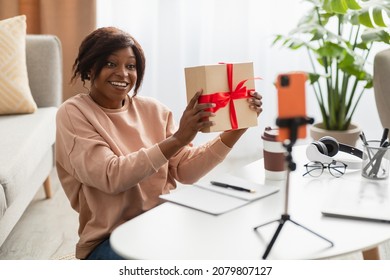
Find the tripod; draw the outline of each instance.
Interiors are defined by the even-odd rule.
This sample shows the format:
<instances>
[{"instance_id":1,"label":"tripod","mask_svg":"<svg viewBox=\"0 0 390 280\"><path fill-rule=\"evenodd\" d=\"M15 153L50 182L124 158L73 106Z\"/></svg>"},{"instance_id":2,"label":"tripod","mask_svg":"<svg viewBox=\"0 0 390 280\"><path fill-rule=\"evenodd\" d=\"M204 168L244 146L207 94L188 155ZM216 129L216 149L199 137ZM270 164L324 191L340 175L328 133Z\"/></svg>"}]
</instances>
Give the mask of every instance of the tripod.
<instances>
[{"instance_id":1,"label":"tripod","mask_svg":"<svg viewBox=\"0 0 390 280\"><path fill-rule=\"evenodd\" d=\"M291 218L288 212L288 205L290 177L290 172L296 170L296 165L292 157L292 148L295 143L297 139L299 126L306 124L311 124L314 122L314 118L297 117L295 118L286 118L282 119L278 118L276 124L280 127L285 127L289 128L290 139L285 141L283 145L286 149L287 153L285 158L287 167L286 190L285 195L284 212L279 220L274 220L258 226L253 229L256 230L261 227L270 224L274 222L280 222L274 234L263 255L263 259L266 259L271 250L285 223L289 221L298 226L308 231L331 244L331 248L333 246L333 242L315 232L311 230L291 219Z\"/></svg>"}]
</instances>

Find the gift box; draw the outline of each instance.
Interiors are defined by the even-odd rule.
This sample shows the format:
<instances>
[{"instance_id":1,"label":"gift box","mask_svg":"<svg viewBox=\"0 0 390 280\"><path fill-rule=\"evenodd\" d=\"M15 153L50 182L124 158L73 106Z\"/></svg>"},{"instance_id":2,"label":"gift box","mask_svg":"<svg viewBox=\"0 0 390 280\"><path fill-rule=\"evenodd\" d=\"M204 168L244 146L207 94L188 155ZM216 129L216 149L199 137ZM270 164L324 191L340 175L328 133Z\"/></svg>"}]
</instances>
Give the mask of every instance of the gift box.
<instances>
[{"instance_id":1,"label":"gift box","mask_svg":"<svg viewBox=\"0 0 390 280\"><path fill-rule=\"evenodd\" d=\"M210 109L217 115L209 119L214 121L215 125L202 130L202 132L213 132L231 130L250 127L257 126L257 113L249 108L249 104L246 99L250 97L250 92L255 90L253 70L253 63L235 63L231 64L223 64L199 66L185 68L185 74L187 98L188 103L196 92L203 88L203 93L198 100L199 103L215 103L216 107Z\"/></svg>"}]
</instances>

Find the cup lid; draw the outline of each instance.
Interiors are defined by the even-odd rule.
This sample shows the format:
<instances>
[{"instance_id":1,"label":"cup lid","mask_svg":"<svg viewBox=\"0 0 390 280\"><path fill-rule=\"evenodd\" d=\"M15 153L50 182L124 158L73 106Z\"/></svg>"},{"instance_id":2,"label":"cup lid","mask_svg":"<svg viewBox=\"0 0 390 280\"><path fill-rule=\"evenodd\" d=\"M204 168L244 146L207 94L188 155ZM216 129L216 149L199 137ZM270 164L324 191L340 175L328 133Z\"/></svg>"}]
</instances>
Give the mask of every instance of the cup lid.
<instances>
[{"instance_id":1,"label":"cup lid","mask_svg":"<svg viewBox=\"0 0 390 280\"><path fill-rule=\"evenodd\" d=\"M269 126L267 127L266 127L262 136L263 141L264 140L271 141L277 141L277 137L279 133L279 129L277 128L273 128Z\"/></svg>"}]
</instances>

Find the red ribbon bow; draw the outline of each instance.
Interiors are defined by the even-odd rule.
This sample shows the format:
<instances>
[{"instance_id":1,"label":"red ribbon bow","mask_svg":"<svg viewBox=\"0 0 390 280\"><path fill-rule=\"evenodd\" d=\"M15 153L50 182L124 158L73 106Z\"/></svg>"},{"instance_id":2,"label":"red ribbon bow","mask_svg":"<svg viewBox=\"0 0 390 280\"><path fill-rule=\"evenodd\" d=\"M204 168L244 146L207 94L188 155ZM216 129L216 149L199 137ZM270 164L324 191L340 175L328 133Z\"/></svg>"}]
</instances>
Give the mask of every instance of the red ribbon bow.
<instances>
[{"instance_id":1,"label":"red ribbon bow","mask_svg":"<svg viewBox=\"0 0 390 280\"><path fill-rule=\"evenodd\" d=\"M225 107L229 103L230 107L229 111L230 115L230 120L232 129L238 129L238 124L234 102L235 99L250 98L249 92L255 89L248 89L243 85L250 79L243 80L239 82L234 90L232 90L233 86L233 64L226 64L227 68L227 76L228 80L229 92L218 92L211 94L205 95L201 95L198 99L198 103L215 103L217 107L209 108L208 111L215 112L221 108Z\"/></svg>"}]
</instances>

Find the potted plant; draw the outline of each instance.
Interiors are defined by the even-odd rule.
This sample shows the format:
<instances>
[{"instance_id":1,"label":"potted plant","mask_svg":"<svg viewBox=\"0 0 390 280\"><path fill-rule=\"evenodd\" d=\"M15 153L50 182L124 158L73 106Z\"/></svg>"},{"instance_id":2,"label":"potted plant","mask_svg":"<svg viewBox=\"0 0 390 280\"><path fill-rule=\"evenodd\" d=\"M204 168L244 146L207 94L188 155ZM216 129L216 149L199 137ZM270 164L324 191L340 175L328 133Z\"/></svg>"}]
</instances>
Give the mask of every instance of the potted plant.
<instances>
[{"instance_id":1,"label":"potted plant","mask_svg":"<svg viewBox=\"0 0 390 280\"><path fill-rule=\"evenodd\" d=\"M390 35L387 29L386 16L390 14L390 0L302 0L312 5L307 14L302 17L297 26L287 35L276 35L274 44L280 43L284 46L293 50L306 48L313 72L308 73L322 116L322 123L318 125L328 131L345 131L352 127L351 121L357 106L365 90L373 86L373 76L367 69L367 62L373 45L378 42L389 44ZM358 138L359 132L354 136Z\"/></svg>"}]
</instances>

